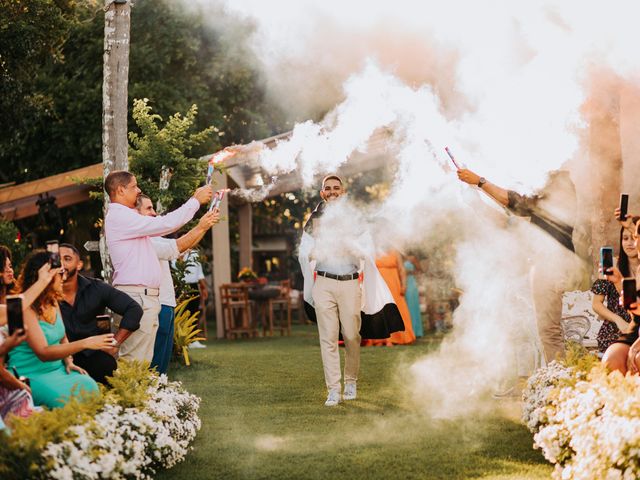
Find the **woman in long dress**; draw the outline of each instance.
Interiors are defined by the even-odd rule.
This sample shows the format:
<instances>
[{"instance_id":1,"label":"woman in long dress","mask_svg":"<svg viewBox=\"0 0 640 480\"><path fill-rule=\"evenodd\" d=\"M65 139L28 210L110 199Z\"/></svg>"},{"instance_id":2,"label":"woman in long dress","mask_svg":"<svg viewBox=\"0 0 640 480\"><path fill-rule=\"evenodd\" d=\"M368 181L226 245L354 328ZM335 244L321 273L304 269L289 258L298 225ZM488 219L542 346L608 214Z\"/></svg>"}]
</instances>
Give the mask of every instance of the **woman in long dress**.
<instances>
[{"instance_id":1,"label":"woman in long dress","mask_svg":"<svg viewBox=\"0 0 640 480\"><path fill-rule=\"evenodd\" d=\"M404 266L406 273L406 292L405 297L411 317L413 330L416 337L424 337L424 332L420 307L419 293L415 273L420 270L417 264L417 260L414 256L410 256L404 261Z\"/></svg>"},{"instance_id":2,"label":"woman in long dress","mask_svg":"<svg viewBox=\"0 0 640 480\"><path fill-rule=\"evenodd\" d=\"M389 251L388 253L376 259L376 265L380 273L383 277L389 289L400 312L406 330L392 333L390 339L392 344L410 344L414 342L416 338L413 330L411 316L405 299L406 285L406 274L400 254L396 251Z\"/></svg>"}]
</instances>

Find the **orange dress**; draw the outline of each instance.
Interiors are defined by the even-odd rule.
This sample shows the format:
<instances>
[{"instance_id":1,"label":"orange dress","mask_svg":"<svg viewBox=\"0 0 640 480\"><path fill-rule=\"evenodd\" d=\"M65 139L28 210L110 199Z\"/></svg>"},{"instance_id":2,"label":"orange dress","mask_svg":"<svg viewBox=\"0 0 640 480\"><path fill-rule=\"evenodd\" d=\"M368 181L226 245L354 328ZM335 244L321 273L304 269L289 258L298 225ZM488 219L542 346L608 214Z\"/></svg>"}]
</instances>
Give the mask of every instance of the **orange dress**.
<instances>
[{"instance_id":1,"label":"orange dress","mask_svg":"<svg viewBox=\"0 0 640 480\"><path fill-rule=\"evenodd\" d=\"M401 284L399 267L396 253L389 253L376 259L376 266L384 279L392 295L401 315L404 324L405 330L392 333L390 339L393 344L412 344L416 339L412 326L412 321L408 307L404 297L401 292Z\"/></svg>"}]
</instances>

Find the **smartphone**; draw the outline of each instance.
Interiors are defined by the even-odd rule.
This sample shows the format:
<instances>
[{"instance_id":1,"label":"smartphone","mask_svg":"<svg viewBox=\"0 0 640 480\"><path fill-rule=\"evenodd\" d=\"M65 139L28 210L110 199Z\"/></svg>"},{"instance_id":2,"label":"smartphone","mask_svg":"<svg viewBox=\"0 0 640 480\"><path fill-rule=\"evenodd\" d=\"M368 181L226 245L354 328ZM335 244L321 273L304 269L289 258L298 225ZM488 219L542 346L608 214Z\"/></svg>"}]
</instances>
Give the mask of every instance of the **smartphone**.
<instances>
[{"instance_id":1,"label":"smartphone","mask_svg":"<svg viewBox=\"0 0 640 480\"><path fill-rule=\"evenodd\" d=\"M627 215L628 211L628 205L629 195L627 194L621 194L620 197L620 202L619 204L620 214L617 220L624 221Z\"/></svg>"},{"instance_id":2,"label":"smartphone","mask_svg":"<svg viewBox=\"0 0 640 480\"><path fill-rule=\"evenodd\" d=\"M105 314L103 315L97 315L95 318L98 329L106 333L110 333L111 331L111 319L110 315Z\"/></svg>"},{"instance_id":3,"label":"smartphone","mask_svg":"<svg viewBox=\"0 0 640 480\"><path fill-rule=\"evenodd\" d=\"M636 303L637 299L637 295L636 282L634 278L624 278L622 285L622 305L627 311L632 303Z\"/></svg>"},{"instance_id":4,"label":"smartphone","mask_svg":"<svg viewBox=\"0 0 640 480\"><path fill-rule=\"evenodd\" d=\"M601 247L600 252L600 262L603 274L607 275L610 273L607 271L613 267L613 247Z\"/></svg>"},{"instance_id":5,"label":"smartphone","mask_svg":"<svg viewBox=\"0 0 640 480\"><path fill-rule=\"evenodd\" d=\"M50 254L50 262L51 268L61 268L61 263L59 251L59 242L56 240L51 240L46 242L46 249Z\"/></svg>"},{"instance_id":6,"label":"smartphone","mask_svg":"<svg viewBox=\"0 0 640 480\"><path fill-rule=\"evenodd\" d=\"M7 313L9 335L13 334L17 329L24 329L23 314L22 302L23 300L23 295L9 295L6 297Z\"/></svg>"},{"instance_id":7,"label":"smartphone","mask_svg":"<svg viewBox=\"0 0 640 480\"><path fill-rule=\"evenodd\" d=\"M206 181L206 185L211 185L214 171L214 167L213 163L210 162L208 165Z\"/></svg>"}]
</instances>

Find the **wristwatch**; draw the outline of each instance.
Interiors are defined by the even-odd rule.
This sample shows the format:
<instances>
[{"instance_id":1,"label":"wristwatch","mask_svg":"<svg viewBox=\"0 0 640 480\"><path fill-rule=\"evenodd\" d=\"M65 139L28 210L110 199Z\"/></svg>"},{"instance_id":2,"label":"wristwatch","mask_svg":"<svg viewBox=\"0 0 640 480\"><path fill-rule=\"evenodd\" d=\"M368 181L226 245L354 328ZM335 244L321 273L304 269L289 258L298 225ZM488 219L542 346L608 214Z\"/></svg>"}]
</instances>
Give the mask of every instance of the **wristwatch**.
<instances>
[{"instance_id":1,"label":"wristwatch","mask_svg":"<svg viewBox=\"0 0 640 480\"><path fill-rule=\"evenodd\" d=\"M481 188L483 187L485 183L487 183L486 179L484 177L480 177L480 178L477 185L480 189Z\"/></svg>"}]
</instances>

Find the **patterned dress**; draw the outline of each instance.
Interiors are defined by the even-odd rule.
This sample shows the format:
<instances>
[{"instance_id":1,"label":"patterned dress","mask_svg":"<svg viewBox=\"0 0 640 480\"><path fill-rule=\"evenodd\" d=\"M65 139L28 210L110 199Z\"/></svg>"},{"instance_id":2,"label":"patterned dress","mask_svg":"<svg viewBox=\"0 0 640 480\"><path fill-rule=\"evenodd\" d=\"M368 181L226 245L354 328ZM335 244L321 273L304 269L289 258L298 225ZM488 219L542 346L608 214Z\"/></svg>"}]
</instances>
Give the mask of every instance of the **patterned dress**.
<instances>
[{"instance_id":1,"label":"patterned dress","mask_svg":"<svg viewBox=\"0 0 640 480\"><path fill-rule=\"evenodd\" d=\"M614 284L607 280L599 279L594 282L591 291L595 294L605 296L605 303L608 310L624 319L627 323L631 321L629 314L619 305L619 294ZM620 331L615 323L605 320L602 325L597 335L598 348L600 352L605 352L610 345L618 340L621 335Z\"/></svg>"}]
</instances>

